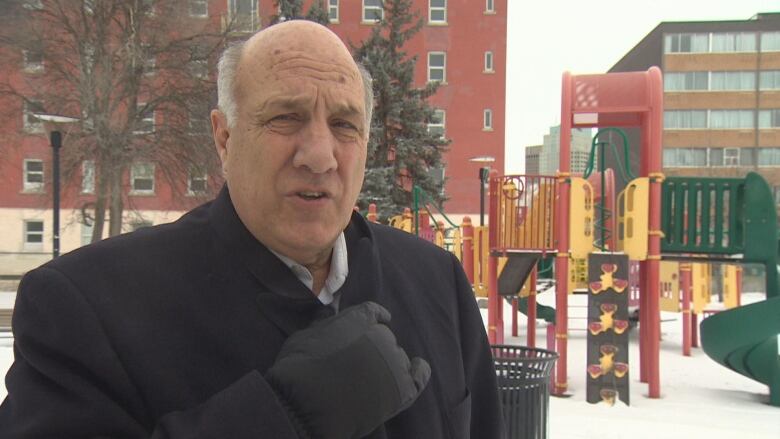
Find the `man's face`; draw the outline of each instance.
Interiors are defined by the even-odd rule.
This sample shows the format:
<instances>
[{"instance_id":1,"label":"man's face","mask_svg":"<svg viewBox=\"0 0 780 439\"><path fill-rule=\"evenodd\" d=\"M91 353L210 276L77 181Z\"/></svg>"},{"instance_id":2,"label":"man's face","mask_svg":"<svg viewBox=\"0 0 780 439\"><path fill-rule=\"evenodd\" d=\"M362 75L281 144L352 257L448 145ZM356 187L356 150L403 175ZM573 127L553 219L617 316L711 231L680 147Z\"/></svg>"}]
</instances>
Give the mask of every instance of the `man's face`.
<instances>
[{"instance_id":1,"label":"man's face","mask_svg":"<svg viewBox=\"0 0 780 439\"><path fill-rule=\"evenodd\" d=\"M234 126L228 129L220 112L214 112L215 135L232 200L240 218L254 236L270 248L303 264L329 254L336 237L346 227L362 185L366 158L368 131L362 81L356 66L338 38L324 29L305 24L290 32L299 23L291 22L283 28L266 30L270 35L260 34L248 42L244 50L237 77L238 116ZM225 127L221 135L220 126Z\"/></svg>"}]
</instances>

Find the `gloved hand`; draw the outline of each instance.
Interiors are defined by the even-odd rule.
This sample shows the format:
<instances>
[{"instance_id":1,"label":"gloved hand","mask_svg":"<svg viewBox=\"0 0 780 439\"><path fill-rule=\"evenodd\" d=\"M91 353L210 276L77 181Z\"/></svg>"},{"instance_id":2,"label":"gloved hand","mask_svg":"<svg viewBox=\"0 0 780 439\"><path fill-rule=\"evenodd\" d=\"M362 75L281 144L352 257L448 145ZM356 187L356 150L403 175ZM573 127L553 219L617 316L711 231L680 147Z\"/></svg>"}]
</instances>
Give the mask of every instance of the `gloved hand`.
<instances>
[{"instance_id":1,"label":"gloved hand","mask_svg":"<svg viewBox=\"0 0 780 439\"><path fill-rule=\"evenodd\" d=\"M337 315L315 322L310 326L291 335L285 342L274 364L267 372L266 379L290 412L293 422L300 421L310 437L329 439L346 439L363 437L394 416L410 406L424 389L432 373L427 362L419 357L410 360L387 325L391 315L384 307L372 302L366 302L343 310Z\"/></svg>"}]
</instances>

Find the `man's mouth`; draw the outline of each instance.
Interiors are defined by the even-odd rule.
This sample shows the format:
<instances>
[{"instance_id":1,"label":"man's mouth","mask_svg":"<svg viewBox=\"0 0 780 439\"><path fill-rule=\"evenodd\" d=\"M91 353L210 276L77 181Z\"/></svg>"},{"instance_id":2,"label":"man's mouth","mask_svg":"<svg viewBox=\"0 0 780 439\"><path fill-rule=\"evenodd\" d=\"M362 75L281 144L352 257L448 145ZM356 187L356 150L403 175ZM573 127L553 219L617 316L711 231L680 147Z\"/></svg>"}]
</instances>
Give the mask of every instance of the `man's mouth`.
<instances>
[{"instance_id":1,"label":"man's mouth","mask_svg":"<svg viewBox=\"0 0 780 439\"><path fill-rule=\"evenodd\" d=\"M307 191L300 191L302 192L297 192L297 195L302 198L306 200L317 200L325 197L327 195L323 192Z\"/></svg>"}]
</instances>

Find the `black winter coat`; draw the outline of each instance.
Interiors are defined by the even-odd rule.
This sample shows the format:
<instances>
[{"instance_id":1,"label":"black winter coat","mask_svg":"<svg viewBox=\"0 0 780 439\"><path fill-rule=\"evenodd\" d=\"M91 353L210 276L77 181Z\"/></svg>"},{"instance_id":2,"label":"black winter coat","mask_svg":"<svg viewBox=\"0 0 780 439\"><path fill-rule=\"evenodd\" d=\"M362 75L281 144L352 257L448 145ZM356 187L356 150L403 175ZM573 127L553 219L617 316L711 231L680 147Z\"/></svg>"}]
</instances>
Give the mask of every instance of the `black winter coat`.
<instances>
[{"instance_id":1,"label":"black winter coat","mask_svg":"<svg viewBox=\"0 0 780 439\"><path fill-rule=\"evenodd\" d=\"M66 254L28 273L20 283L13 321L15 360L6 378L8 396L0 407L0 437L7 439L36 438L250 438L297 439L277 398L263 378L288 334L307 326L323 306L292 272L249 233L238 217L225 188L216 200L193 210L175 222L116 237ZM380 303L392 313L391 329L410 357L420 356L429 362L433 371L430 382L415 404L372 433L370 439L500 438L502 426L495 375L482 320L463 270L455 257L409 234L369 223L356 214L345 232L348 247L349 275L341 291L340 309L370 300Z\"/></svg>"}]
</instances>

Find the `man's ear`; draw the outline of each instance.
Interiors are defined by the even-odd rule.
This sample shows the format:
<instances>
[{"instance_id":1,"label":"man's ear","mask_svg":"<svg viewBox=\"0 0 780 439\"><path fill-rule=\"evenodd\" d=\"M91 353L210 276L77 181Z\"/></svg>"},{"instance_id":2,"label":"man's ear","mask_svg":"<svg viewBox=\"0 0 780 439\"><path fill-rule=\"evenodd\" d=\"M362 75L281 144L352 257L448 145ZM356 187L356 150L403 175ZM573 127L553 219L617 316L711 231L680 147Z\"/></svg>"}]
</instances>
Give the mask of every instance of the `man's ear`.
<instances>
[{"instance_id":1,"label":"man's ear","mask_svg":"<svg viewBox=\"0 0 780 439\"><path fill-rule=\"evenodd\" d=\"M230 135L227 120L225 115L221 110L216 109L211 111L210 116L212 124L212 131L217 153L220 158L222 166L223 175L227 175L227 170L228 140Z\"/></svg>"}]
</instances>

